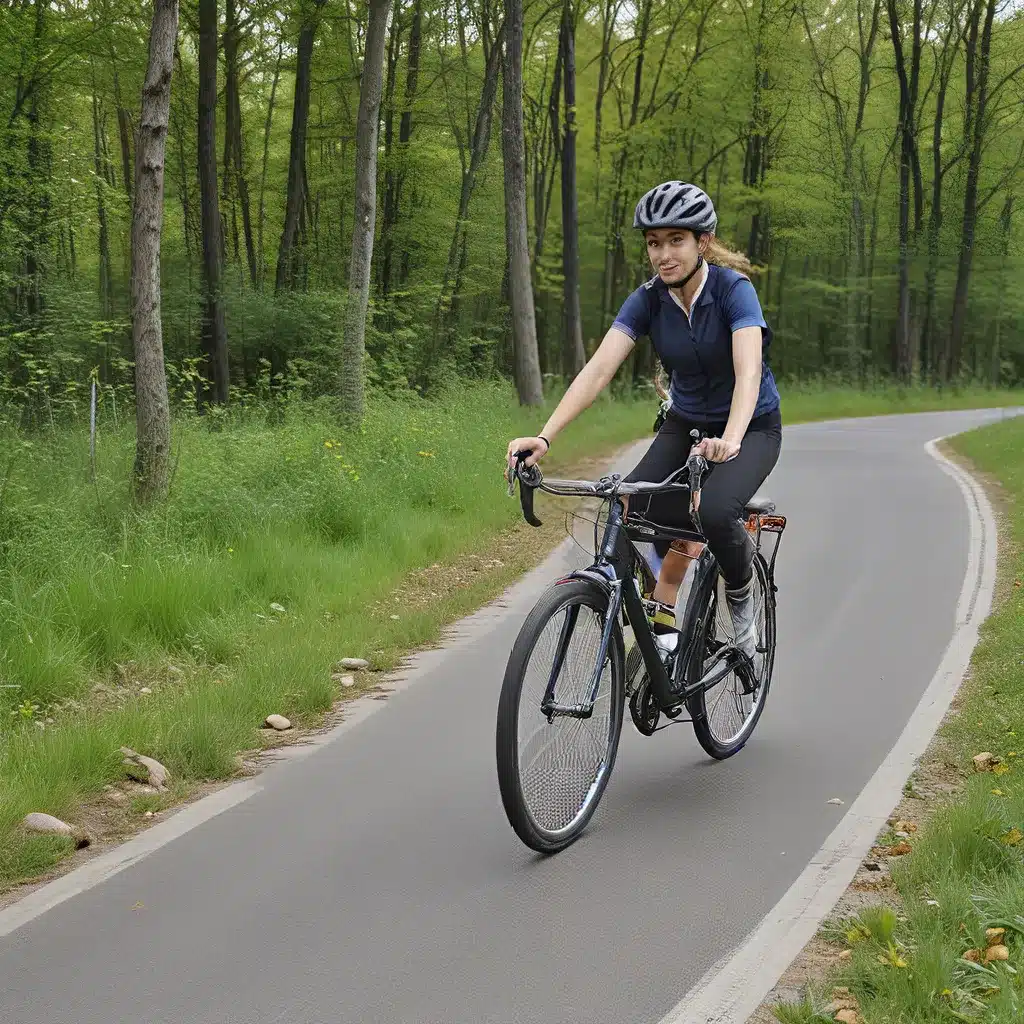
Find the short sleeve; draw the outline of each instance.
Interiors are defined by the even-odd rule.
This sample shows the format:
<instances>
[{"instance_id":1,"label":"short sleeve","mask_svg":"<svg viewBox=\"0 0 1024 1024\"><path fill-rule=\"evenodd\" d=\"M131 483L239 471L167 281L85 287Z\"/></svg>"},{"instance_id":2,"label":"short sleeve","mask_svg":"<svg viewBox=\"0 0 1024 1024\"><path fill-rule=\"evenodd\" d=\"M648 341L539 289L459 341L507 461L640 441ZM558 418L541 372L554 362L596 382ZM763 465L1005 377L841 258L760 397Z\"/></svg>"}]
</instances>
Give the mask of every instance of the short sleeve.
<instances>
[{"instance_id":1,"label":"short sleeve","mask_svg":"<svg viewBox=\"0 0 1024 1024\"><path fill-rule=\"evenodd\" d=\"M612 325L614 327L626 334L635 342L638 337L649 334L650 328L650 310L646 288L641 286L628 296L622 305Z\"/></svg>"},{"instance_id":2,"label":"short sleeve","mask_svg":"<svg viewBox=\"0 0 1024 1024\"><path fill-rule=\"evenodd\" d=\"M740 278L735 283L725 297L722 307L732 332L748 327L768 328L753 284L745 278Z\"/></svg>"}]
</instances>

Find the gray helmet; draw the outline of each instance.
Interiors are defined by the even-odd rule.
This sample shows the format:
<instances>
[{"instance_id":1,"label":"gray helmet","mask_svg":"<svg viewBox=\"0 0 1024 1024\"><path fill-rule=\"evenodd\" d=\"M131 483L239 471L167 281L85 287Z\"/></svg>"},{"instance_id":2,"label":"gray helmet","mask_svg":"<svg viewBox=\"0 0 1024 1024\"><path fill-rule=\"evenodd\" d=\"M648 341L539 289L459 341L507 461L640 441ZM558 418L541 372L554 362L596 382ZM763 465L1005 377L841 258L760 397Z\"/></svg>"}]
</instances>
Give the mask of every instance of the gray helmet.
<instances>
[{"instance_id":1,"label":"gray helmet","mask_svg":"<svg viewBox=\"0 0 1024 1024\"><path fill-rule=\"evenodd\" d=\"M698 186L675 180L658 185L643 196L636 206L633 226L644 230L675 227L692 230L698 233L714 233L717 225L717 218L711 198Z\"/></svg>"}]
</instances>

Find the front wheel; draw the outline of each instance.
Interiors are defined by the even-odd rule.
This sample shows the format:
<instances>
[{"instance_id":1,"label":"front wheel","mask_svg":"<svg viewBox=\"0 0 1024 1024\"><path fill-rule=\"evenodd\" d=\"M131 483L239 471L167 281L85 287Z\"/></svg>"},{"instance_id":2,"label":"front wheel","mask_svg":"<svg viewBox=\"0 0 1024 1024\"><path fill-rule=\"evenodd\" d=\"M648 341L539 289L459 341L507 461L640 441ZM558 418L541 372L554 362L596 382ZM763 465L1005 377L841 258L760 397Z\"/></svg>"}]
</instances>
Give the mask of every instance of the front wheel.
<instances>
[{"instance_id":1,"label":"front wheel","mask_svg":"<svg viewBox=\"0 0 1024 1024\"><path fill-rule=\"evenodd\" d=\"M753 665L753 678L744 679L734 670L714 685L690 698L689 708L696 736L703 749L715 759L725 759L740 751L751 735L763 710L769 690L774 662L776 641L776 623L774 594L763 557L758 552L753 560L755 614L758 636L758 652ZM734 631L724 592L724 580L719 576L709 597L710 606L704 618L703 637L698 637L694 649L702 653L691 661L691 679L698 679L722 645L734 640Z\"/></svg>"},{"instance_id":2,"label":"front wheel","mask_svg":"<svg viewBox=\"0 0 1024 1024\"><path fill-rule=\"evenodd\" d=\"M598 806L614 765L623 719L625 661L622 635L618 622L614 626L589 718L557 715L550 720L540 707L554 675L553 701L561 707L588 705L608 609L608 595L597 585L583 579L555 585L540 599L522 626L508 661L498 707L496 735L497 774L504 807L512 828L527 846L541 853L555 853L567 847L582 833Z\"/></svg>"}]
</instances>

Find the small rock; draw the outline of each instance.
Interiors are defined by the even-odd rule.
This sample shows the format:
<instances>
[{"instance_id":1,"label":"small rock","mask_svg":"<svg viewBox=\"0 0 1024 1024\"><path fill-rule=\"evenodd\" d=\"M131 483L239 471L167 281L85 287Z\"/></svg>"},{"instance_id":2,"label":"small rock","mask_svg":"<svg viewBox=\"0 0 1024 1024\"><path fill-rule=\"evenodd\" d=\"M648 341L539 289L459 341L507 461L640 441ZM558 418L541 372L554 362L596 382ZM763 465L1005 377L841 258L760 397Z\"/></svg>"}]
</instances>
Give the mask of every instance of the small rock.
<instances>
[{"instance_id":1,"label":"small rock","mask_svg":"<svg viewBox=\"0 0 1024 1024\"><path fill-rule=\"evenodd\" d=\"M991 771L999 761L991 752L983 752L974 756L973 760L974 766L976 771L981 772Z\"/></svg>"},{"instance_id":2,"label":"small rock","mask_svg":"<svg viewBox=\"0 0 1024 1024\"><path fill-rule=\"evenodd\" d=\"M83 830L69 824L51 815L40 812L32 812L26 816L22 823L24 828L29 831L41 834L62 835L68 836L74 840L78 849L89 845L91 839Z\"/></svg>"},{"instance_id":3,"label":"small rock","mask_svg":"<svg viewBox=\"0 0 1024 1024\"><path fill-rule=\"evenodd\" d=\"M839 798L832 798L827 801L828 804L838 806L842 806L845 802Z\"/></svg>"},{"instance_id":4,"label":"small rock","mask_svg":"<svg viewBox=\"0 0 1024 1024\"><path fill-rule=\"evenodd\" d=\"M291 729L292 725L289 719L279 714L270 714L265 721L265 726L278 731L285 731Z\"/></svg>"},{"instance_id":5,"label":"small rock","mask_svg":"<svg viewBox=\"0 0 1024 1024\"><path fill-rule=\"evenodd\" d=\"M338 664L341 669L354 670L358 671L369 669L369 662L361 658L343 658Z\"/></svg>"},{"instance_id":6,"label":"small rock","mask_svg":"<svg viewBox=\"0 0 1024 1024\"><path fill-rule=\"evenodd\" d=\"M844 961L852 959L853 954L852 950L848 949L843 949L839 954L839 959Z\"/></svg>"},{"instance_id":7,"label":"small rock","mask_svg":"<svg viewBox=\"0 0 1024 1024\"><path fill-rule=\"evenodd\" d=\"M145 813L145 817L148 818L152 818L154 815L152 811L146 811Z\"/></svg>"},{"instance_id":8,"label":"small rock","mask_svg":"<svg viewBox=\"0 0 1024 1024\"><path fill-rule=\"evenodd\" d=\"M396 621L400 619L400 616L396 614L393 614L389 617L393 620L397 620Z\"/></svg>"},{"instance_id":9,"label":"small rock","mask_svg":"<svg viewBox=\"0 0 1024 1024\"><path fill-rule=\"evenodd\" d=\"M167 790L166 784L170 779L170 774L167 768L155 759L139 754L127 747L121 747L120 751L124 756L123 763L127 766L135 768L146 773L146 781L160 792Z\"/></svg>"},{"instance_id":10,"label":"small rock","mask_svg":"<svg viewBox=\"0 0 1024 1024\"><path fill-rule=\"evenodd\" d=\"M276 602L270 603L270 610L278 614L285 614L286 610L284 606Z\"/></svg>"},{"instance_id":11,"label":"small rock","mask_svg":"<svg viewBox=\"0 0 1024 1024\"><path fill-rule=\"evenodd\" d=\"M141 687L139 693L145 695L150 695L154 691L149 687Z\"/></svg>"},{"instance_id":12,"label":"small rock","mask_svg":"<svg viewBox=\"0 0 1024 1024\"><path fill-rule=\"evenodd\" d=\"M987 928L985 934L987 946L991 946L1001 944L1005 934L1005 928L1000 927L996 928Z\"/></svg>"},{"instance_id":13,"label":"small rock","mask_svg":"<svg viewBox=\"0 0 1024 1024\"><path fill-rule=\"evenodd\" d=\"M1009 951L1007 946L1000 944L989 946L986 951L984 957L985 962L1000 961L1005 961L1009 960Z\"/></svg>"},{"instance_id":14,"label":"small rock","mask_svg":"<svg viewBox=\"0 0 1024 1024\"><path fill-rule=\"evenodd\" d=\"M350 675L343 675L339 680L342 686L347 688L351 687L355 685L355 680L354 676Z\"/></svg>"}]
</instances>

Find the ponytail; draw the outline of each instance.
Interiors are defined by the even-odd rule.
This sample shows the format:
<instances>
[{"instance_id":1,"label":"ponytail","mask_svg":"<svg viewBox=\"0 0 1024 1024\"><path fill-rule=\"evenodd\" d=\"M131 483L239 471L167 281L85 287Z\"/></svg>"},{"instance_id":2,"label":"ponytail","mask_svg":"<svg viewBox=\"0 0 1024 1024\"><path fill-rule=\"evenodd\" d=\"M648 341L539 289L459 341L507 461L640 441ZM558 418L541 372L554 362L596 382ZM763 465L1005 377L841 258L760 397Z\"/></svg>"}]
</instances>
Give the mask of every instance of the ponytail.
<instances>
[{"instance_id":1,"label":"ponytail","mask_svg":"<svg viewBox=\"0 0 1024 1024\"><path fill-rule=\"evenodd\" d=\"M745 254L732 250L714 235L710 235L704 256L707 262L732 269L748 276L753 272L752 264Z\"/></svg>"}]
</instances>

